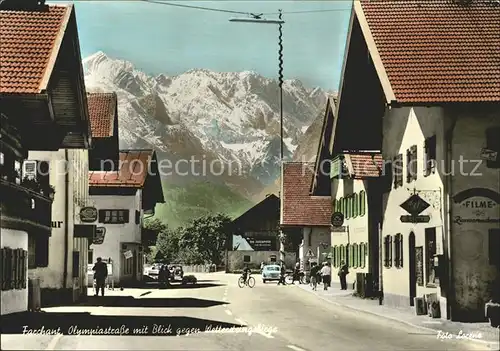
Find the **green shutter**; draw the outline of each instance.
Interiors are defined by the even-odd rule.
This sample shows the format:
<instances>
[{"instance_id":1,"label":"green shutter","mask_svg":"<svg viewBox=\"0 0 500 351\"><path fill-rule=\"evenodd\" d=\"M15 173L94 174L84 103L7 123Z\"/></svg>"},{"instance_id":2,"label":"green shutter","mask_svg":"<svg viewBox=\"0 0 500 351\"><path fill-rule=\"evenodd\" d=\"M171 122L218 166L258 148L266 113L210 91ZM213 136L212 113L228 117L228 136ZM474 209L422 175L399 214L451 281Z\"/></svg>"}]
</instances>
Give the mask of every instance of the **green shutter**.
<instances>
[{"instance_id":1,"label":"green shutter","mask_svg":"<svg viewBox=\"0 0 500 351\"><path fill-rule=\"evenodd\" d=\"M361 191L360 194L360 200L359 198L360 206L360 215L363 216L366 214L366 195L365 191Z\"/></svg>"},{"instance_id":2,"label":"green shutter","mask_svg":"<svg viewBox=\"0 0 500 351\"><path fill-rule=\"evenodd\" d=\"M347 197L346 200L346 218L350 218L351 216L351 204L350 197Z\"/></svg>"},{"instance_id":3,"label":"green shutter","mask_svg":"<svg viewBox=\"0 0 500 351\"><path fill-rule=\"evenodd\" d=\"M358 246L359 245L355 244L353 246L353 264L354 268L357 268L358 266L358 256L359 258L358 251Z\"/></svg>"},{"instance_id":4,"label":"green shutter","mask_svg":"<svg viewBox=\"0 0 500 351\"><path fill-rule=\"evenodd\" d=\"M359 210L359 204L358 195L356 192L354 195L354 217L358 217L356 216L360 215Z\"/></svg>"}]
</instances>

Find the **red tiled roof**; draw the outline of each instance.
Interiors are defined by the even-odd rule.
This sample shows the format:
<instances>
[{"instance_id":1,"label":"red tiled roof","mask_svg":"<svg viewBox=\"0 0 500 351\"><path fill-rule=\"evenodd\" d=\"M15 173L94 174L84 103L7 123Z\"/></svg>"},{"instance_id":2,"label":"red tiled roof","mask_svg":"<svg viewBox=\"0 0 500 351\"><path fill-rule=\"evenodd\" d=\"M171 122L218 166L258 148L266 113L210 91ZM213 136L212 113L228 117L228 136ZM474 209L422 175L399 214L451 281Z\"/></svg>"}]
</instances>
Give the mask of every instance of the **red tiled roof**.
<instances>
[{"instance_id":1,"label":"red tiled roof","mask_svg":"<svg viewBox=\"0 0 500 351\"><path fill-rule=\"evenodd\" d=\"M113 135L114 124L116 112L117 97L115 93L88 93L87 97L92 136L97 138L114 136Z\"/></svg>"},{"instance_id":2,"label":"red tiled roof","mask_svg":"<svg viewBox=\"0 0 500 351\"><path fill-rule=\"evenodd\" d=\"M345 156L349 172L354 178L358 178L379 177L383 168L383 159L381 154L346 154Z\"/></svg>"},{"instance_id":3,"label":"red tiled roof","mask_svg":"<svg viewBox=\"0 0 500 351\"><path fill-rule=\"evenodd\" d=\"M154 151L152 150L128 150L120 152L120 171L95 171L89 172L89 186L94 187L126 187L139 188L143 187L150 168L148 163L153 159Z\"/></svg>"},{"instance_id":4,"label":"red tiled roof","mask_svg":"<svg viewBox=\"0 0 500 351\"><path fill-rule=\"evenodd\" d=\"M400 102L467 102L500 101L500 57L499 53L500 43L499 27L500 19L500 6L489 0L474 0L467 7L450 0L361 0L361 7L396 99Z\"/></svg>"},{"instance_id":5,"label":"red tiled roof","mask_svg":"<svg viewBox=\"0 0 500 351\"><path fill-rule=\"evenodd\" d=\"M310 196L309 191L314 172L315 163L303 163L291 162L283 164L283 172L282 217L282 225L295 226L330 226L332 206L330 196Z\"/></svg>"},{"instance_id":6,"label":"red tiled roof","mask_svg":"<svg viewBox=\"0 0 500 351\"><path fill-rule=\"evenodd\" d=\"M45 76L51 73L62 39L67 22L73 9L72 5L60 5L56 6L48 6L41 10L20 11L10 10L0 10L0 93L35 94L41 93L46 88L48 80Z\"/></svg>"}]
</instances>

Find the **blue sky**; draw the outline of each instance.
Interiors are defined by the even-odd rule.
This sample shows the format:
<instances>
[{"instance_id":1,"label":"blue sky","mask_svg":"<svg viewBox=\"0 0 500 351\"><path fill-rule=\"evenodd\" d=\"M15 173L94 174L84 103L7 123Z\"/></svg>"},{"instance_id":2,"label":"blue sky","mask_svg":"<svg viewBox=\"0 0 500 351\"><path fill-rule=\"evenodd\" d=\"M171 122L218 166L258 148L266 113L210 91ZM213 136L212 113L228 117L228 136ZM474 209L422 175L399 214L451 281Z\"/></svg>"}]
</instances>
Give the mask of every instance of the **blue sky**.
<instances>
[{"instance_id":1,"label":"blue sky","mask_svg":"<svg viewBox=\"0 0 500 351\"><path fill-rule=\"evenodd\" d=\"M237 23L229 22L229 18L246 16L226 13L198 10L133 1L75 1L81 48L83 58L101 50L111 57L131 61L140 69L151 74L175 75L194 68L202 68L218 71L237 71L252 70L272 79L277 77L278 25ZM351 1L222 1L172 1L172 3L215 8L254 13L274 13L282 9L285 22L283 26L284 54L284 79L299 79L308 86L319 86L325 89L337 90L339 81L350 13ZM312 10L339 10L312 13L290 14L286 12ZM277 15L268 15L267 18L277 18Z\"/></svg>"}]
</instances>

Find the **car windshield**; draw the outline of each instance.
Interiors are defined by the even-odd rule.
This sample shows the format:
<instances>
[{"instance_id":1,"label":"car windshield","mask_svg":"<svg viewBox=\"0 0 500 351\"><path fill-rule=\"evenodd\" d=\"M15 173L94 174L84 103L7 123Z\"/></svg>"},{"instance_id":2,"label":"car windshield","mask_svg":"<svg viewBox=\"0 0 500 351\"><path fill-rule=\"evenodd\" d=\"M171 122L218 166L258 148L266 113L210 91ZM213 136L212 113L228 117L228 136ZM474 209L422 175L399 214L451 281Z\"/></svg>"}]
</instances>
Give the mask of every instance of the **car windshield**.
<instances>
[{"instance_id":1,"label":"car windshield","mask_svg":"<svg viewBox=\"0 0 500 351\"><path fill-rule=\"evenodd\" d=\"M280 270L279 266L268 266L264 268L266 269L264 270L269 271L280 271Z\"/></svg>"}]
</instances>

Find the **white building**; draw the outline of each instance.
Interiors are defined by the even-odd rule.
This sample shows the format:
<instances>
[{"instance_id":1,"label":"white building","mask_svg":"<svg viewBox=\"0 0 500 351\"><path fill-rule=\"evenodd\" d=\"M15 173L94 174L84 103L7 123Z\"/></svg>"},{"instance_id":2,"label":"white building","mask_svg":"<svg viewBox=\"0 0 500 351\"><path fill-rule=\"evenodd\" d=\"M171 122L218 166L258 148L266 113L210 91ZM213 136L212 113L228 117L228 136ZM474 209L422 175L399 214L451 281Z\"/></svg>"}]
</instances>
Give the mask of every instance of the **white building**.
<instances>
[{"instance_id":1,"label":"white building","mask_svg":"<svg viewBox=\"0 0 500 351\"><path fill-rule=\"evenodd\" d=\"M384 159L391 162L384 172L382 210L383 276L382 283L384 304L401 307L414 305L415 297L433 294L440 303L441 317L461 321L485 321L484 304L491 298L500 295L500 266L497 250L500 245L499 195L500 107L500 78L496 64L497 42L476 35L478 28L493 28L497 26L500 8L492 2L474 1L465 8L461 2L441 0L411 4L394 1L389 8L383 1L354 1L343 68L339 99L330 147L331 155L381 149ZM441 21L429 21L428 13L447 13ZM397 31L385 30L393 26ZM447 33L437 37L436 32Z\"/></svg>"},{"instance_id":2,"label":"white building","mask_svg":"<svg viewBox=\"0 0 500 351\"><path fill-rule=\"evenodd\" d=\"M60 149L86 149L90 147L91 141L76 23L76 17L73 5L38 5L31 3L5 2L0 5L2 19L0 24L2 35L2 54L0 58L1 74L10 77L0 85L0 98L2 111L0 164L1 172L1 236L2 272L1 315L26 311L31 297L29 293L28 267L53 265L55 261L61 265L67 259L66 285L61 274L57 285L51 284L57 278L50 276L45 286L66 287L71 290L73 281L71 277L73 244L71 232L72 213L54 211L64 219L52 219L56 223L62 220L61 227L68 228L65 244L59 242L59 231L51 231L51 211L53 190L49 186L49 181L55 188L56 208L60 207L68 193L65 189L66 184L74 190L74 185L58 181L53 177L54 166L41 161L33 168L34 162L22 162L28 158L28 150L40 151L29 155L32 160L52 160L52 154L65 155ZM49 241L63 245L50 255ZM50 167L50 180L47 174ZM37 6L44 7L41 12ZM85 151L73 151L77 154ZM31 305L35 309L41 306Z\"/></svg>"},{"instance_id":3,"label":"white building","mask_svg":"<svg viewBox=\"0 0 500 351\"><path fill-rule=\"evenodd\" d=\"M154 215L155 204L164 202L162 186L154 151L150 150L121 150L120 155L120 171L94 171L89 173L91 199L98 212L98 230L105 233L103 243L91 245L91 252L89 256L94 262L98 256L113 266L110 278L117 285L135 284L142 280L144 259L143 248L143 214Z\"/></svg>"}]
</instances>

